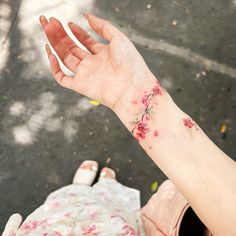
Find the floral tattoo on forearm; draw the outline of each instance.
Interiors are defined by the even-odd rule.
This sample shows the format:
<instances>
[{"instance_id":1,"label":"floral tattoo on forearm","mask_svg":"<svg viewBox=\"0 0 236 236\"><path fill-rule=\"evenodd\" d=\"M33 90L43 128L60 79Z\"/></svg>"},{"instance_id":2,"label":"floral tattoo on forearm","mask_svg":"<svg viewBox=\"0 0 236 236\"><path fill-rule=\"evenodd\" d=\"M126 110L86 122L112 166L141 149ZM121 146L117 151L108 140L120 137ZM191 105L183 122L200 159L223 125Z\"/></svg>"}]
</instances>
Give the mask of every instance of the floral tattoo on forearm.
<instances>
[{"instance_id":1,"label":"floral tattoo on forearm","mask_svg":"<svg viewBox=\"0 0 236 236\"><path fill-rule=\"evenodd\" d=\"M190 129L194 128L193 127L198 131L199 129L196 123L189 117L190 118L184 118L183 121L184 126Z\"/></svg>"},{"instance_id":2,"label":"floral tattoo on forearm","mask_svg":"<svg viewBox=\"0 0 236 236\"><path fill-rule=\"evenodd\" d=\"M147 135L148 132L150 132L150 128L149 128L148 124L150 120L150 116L153 111L154 107L154 105L158 105L157 101L153 104L151 104L152 102L153 97L160 96L162 96L165 92L165 91L161 86L159 82L160 81L157 81L153 89L148 94L146 90L144 94L144 95L139 102L144 106L144 112L141 114L141 118L138 118L134 121L130 122L133 126L131 133L134 137L136 140L140 141L145 139ZM187 128L191 129L194 128L198 131L199 129L196 123L189 117L185 118L183 118L183 125ZM159 136L159 132L155 128L153 131L153 135L154 137L158 137ZM138 104L138 101L134 100L136 101L132 101L132 104Z\"/></svg>"},{"instance_id":3,"label":"floral tattoo on forearm","mask_svg":"<svg viewBox=\"0 0 236 236\"><path fill-rule=\"evenodd\" d=\"M153 105L151 105L151 101L154 96L161 96L164 94L164 90L161 87L159 81L157 81L154 87L150 93L145 92L144 96L141 98L141 102L144 106L145 109L141 116L141 118L131 122L130 123L135 126L133 128L131 131L132 135L139 141L142 139L145 139L147 134L150 130L149 126L148 128L148 123L150 119L150 114L151 114L153 109ZM153 134L156 138L158 135L158 131L155 129L153 133ZM132 103L137 104L137 101L133 101ZM154 104L157 105L157 103Z\"/></svg>"}]
</instances>

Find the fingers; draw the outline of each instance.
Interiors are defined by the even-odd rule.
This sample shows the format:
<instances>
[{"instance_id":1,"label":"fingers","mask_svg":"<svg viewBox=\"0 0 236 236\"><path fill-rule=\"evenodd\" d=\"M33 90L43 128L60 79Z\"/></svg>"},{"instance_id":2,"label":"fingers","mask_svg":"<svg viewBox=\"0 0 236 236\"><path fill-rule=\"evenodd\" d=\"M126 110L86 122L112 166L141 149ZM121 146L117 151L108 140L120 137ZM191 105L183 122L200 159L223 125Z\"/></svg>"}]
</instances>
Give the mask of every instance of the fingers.
<instances>
[{"instance_id":1,"label":"fingers","mask_svg":"<svg viewBox=\"0 0 236 236\"><path fill-rule=\"evenodd\" d=\"M67 49L74 55L81 59L82 59L88 55L89 53L82 49L78 47L78 46L67 34L62 25L60 21L53 17L51 17L50 20L51 23L56 27L58 36L60 38L62 43L67 46Z\"/></svg>"},{"instance_id":2,"label":"fingers","mask_svg":"<svg viewBox=\"0 0 236 236\"><path fill-rule=\"evenodd\" d=\"M79 26L71 22L67 24L68 25L72 32L79 41L92 53L97 53L97 51L95 47L93 46L100 44L97 41L84 30Z\"/></svg>"},{"instance_id":3,"label":"fingers","mask_svg":"<svg viewBox=\"0 0 236 236\"><path fill-rule=\"evenodd\" d=\"M122 33L111 24L107 21L100 18L94 16L90 14L84 14L84 16L88 21L89 24L93 30L106 40L111 41L113 37L118 35L122 35Z\"/></svg>"},{"instance_id":4,"label":"fingers","mask_svg":"<svg viewBox=\"0 0 236 236\"><path fill-rule=\"evenodd\" d=\"M54 18L50 18L50 23L44 16L40 16L40 21L43 27L47 37L50 43L64 64L72 71L76 73L78 65L79 65L81 59L83 59L89 53L81 49L69 38L60 22Z\"/></svg>"},{"instance_id":5,"label":"fingers","mask_svg":"<svg viewBox=\"0 0 236 236\"><path fill-rule=\"evenodd\" d=\"M49 25L49 23L45 16L40 16L39 21L40 19L41 26L42 24L43 30L45 28L48 23Z\"/></svg>"},{"instance_id":6,"label":"fingers","mask_svg":"<svg viewBox=\"0 0 236 236\"><path fill-rule=\"evenodd\" d=\"M52 53L50 48L48 44L47 43L45 48L48 56L48 57L50 64L50 66L51 72L56 81L62 86L66 88L72 89L73 87L73 78L65 75L62 71L60 67L59 63L55 55Z\"/></svg>"}]
</instances>

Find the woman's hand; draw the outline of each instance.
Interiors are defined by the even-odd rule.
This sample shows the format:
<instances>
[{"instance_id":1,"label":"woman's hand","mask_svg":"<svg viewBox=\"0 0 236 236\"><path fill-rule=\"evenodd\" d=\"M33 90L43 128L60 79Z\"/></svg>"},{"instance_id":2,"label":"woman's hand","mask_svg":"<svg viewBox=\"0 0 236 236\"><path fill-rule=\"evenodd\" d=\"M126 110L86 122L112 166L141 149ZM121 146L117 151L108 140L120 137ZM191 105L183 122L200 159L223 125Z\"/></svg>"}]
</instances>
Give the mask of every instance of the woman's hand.
<instances>
[{"instance_id":1,"label":"woman's hand","mask_svg":"<svg viewBox=\"0 0 236 236\"><path fill-rule=\"evenodd\" d=\"M59 20L50 17L49 22L43 15L39 18L47 37L51 45L65 66L74 73L74 77L70 77L64 74L60 67L56 56L52 53L48 44L46 45L46 49L50 63L51 72L58 83L64 87L68 88L98 101L114 110L115 106L128 91L135 91L135 87L141 87L147 83L156 81L143 59L128 38L112 25L106 21L89 14L84 14L84 16L93 30L100 36L108 41L108 44L103 44L98 42L79 26L73 23L69 23L68 26L77 39L88 49L88 51L81 48L69 37Z\"/></svg>"}]
</instances>

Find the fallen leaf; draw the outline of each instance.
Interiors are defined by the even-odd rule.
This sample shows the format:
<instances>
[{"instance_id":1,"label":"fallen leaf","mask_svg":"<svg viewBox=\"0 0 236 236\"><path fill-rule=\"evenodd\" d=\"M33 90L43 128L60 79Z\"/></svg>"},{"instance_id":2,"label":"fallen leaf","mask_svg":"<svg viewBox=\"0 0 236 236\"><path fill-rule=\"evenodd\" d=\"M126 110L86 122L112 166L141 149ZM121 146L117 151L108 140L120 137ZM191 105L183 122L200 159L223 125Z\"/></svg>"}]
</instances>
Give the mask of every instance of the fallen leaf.
<instances>
[{"instance_id":1,"label":"fallen leaf","mask_svg":"<svg viewBox=\"0 0 236 236\"><path fill-rule=\"evenodd\" d=\"M152 193L156 192L158 188L158 182L156 181L154 181L151 185L150 189Z\"/></svg>"},{"instance_id":2,"label":"fallen leaf","mask_svg":"<svg viewBox=\"0 0 236 236\"><path fill-rule=\"evenodd\" d=\"M95 100L91 100L89 101L91 105L97 106L101 104L97 101Z\"/></svg>"}]
</instances>

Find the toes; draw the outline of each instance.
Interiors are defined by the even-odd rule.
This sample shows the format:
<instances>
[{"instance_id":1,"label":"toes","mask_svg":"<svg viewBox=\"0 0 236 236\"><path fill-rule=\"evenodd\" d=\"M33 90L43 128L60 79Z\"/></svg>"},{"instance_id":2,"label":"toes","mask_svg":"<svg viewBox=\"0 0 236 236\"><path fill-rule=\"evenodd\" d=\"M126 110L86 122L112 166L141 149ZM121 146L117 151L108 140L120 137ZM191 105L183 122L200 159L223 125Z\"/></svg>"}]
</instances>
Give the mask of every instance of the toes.
<instances>
[{"instance_id":1,"label":"toes","mask_svg":"<svg viewBox=\"0 0 236 236\"><path fill-rule=\"evenodd\" d=\"M87 161L85 161L81 164L79 168L81 169L85 169L94 171L98 171L98 163L95 161L85 160Z\"/></svg>"},{"instance_id":2,"label":"toes","mask_svg":"<svg viewBox=\"0 0 236 236\"><path fill-rule=\"evenodd\" d=\"M116 179L116 175L115 171L107 167L105 167L101 170L100 177L105 178Z\"/></svg>"}]
</instances>

